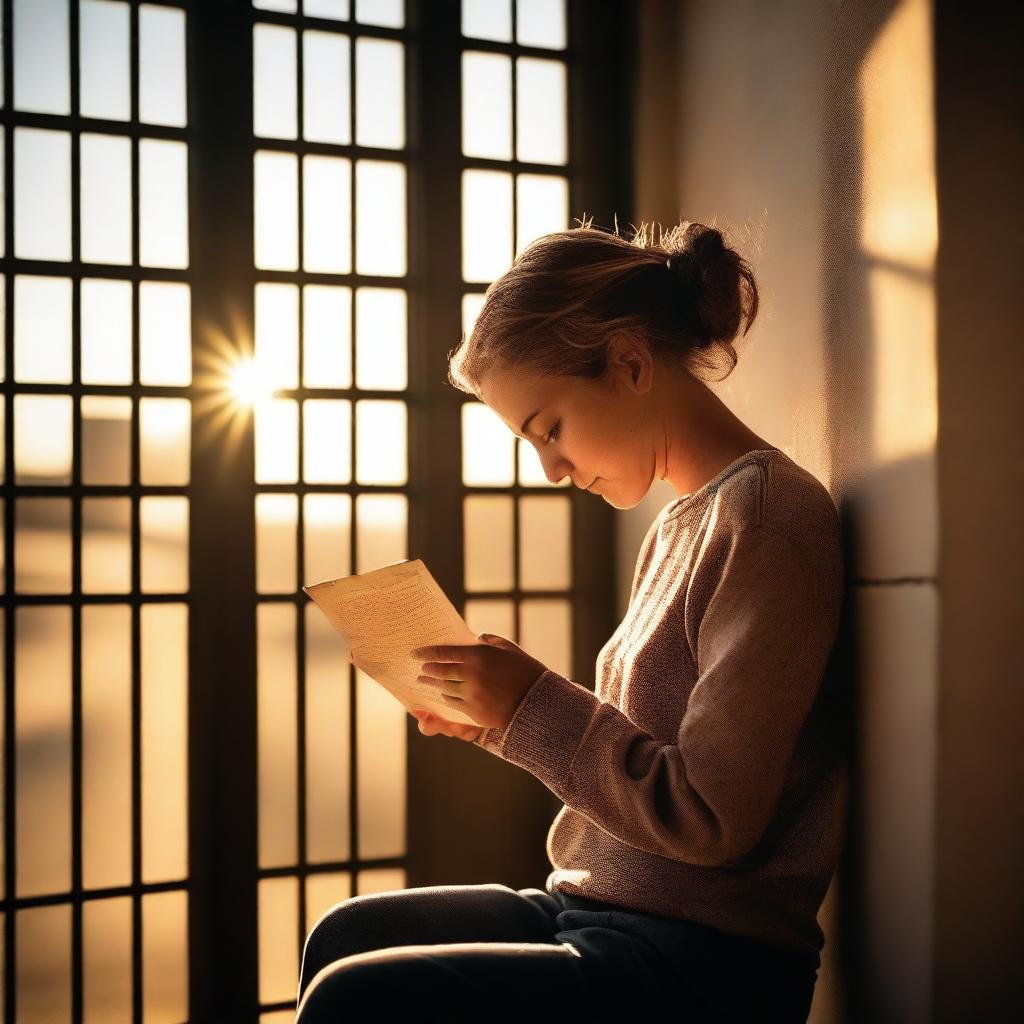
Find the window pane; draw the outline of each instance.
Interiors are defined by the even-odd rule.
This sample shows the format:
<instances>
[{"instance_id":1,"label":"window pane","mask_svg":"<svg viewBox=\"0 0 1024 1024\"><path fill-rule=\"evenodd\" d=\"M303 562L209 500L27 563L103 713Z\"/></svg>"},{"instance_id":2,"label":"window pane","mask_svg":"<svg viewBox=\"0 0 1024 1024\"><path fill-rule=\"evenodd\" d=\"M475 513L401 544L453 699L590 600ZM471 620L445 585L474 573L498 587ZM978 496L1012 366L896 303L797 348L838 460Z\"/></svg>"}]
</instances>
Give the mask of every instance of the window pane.
<instances>
[{"instance_id":1,"label":"window pane","mask_svg":"<svg viewBox=\"0 0 1024 1024\"><path fill-rule=\"evenodd\" d=\"M311 399L303 403L304 454L303 479L310 483L348 483L351 479L351 402L347 400Z\"/></svg>"},{"instance_id":2,"label":"window pane","mask_svg":"<svg viewBox=\"0 0 1024 1024\"><path fill-rule=\"evenodd\" d=\"M182 879L186 875L188 842L187 804L187 776L188 606L184 604L161 604L143 603L141 610L141 640L142 852L142 882L152 882Z\"/></svg>"},{"instance_id":3,"label":"window pane","mask_svg":"<svg viewBox=\"0 0 1024 1024\"><path fill-rule=\"evenodd\" d=\"M407 482L406 406L404 402L387 400L364 400L356 403L356 466L357 482L363 484L403 484Z\"/></svg>"},{"instance_id":4,"label":"window pane","mask_svg":"<svg viewBox=\"0 0 1024 1024\"><path fill-rule=\"evenodd\" d=\"M519 45L561 49L565 49L567 34L565 0L518 0L516 7L516 41Z\"/></svg>"},{"instance_id":5,"label":"window pane","mask_svg":"<svg viewBox=\"0 0 1024 1024\"><path fill-rule=\"evenodd\" d=\"M352 895L350 873L345 871L330 871L307 875L305 882L306 888L306 932L310 930L315 922L327 911Z\"/></svg>"},{"instance_id":6,"label":"window pane","mask_svg":"<svg viewBox=\"0 0 1024 1024\"><path fill-rule=\"evenodd\" d=\"M187 591L189 566L188 555L188 498L181 496L148 496L140 498L141 586L142 591L149 593L168 592L179 593Z\"/></svg>"},{"instance_id":7,"label":"window pane","mask_svg":"<svg viewBox=\"0 0 1024 1024\"><path fill-rule=\"evenodd\" d=\"M82 715L83 729L82 796L83 886L95 888L130 884L132 871L132 777L131 754L132 631L131 610L128 605L84 605L82 609Z\"/></svg>"},{"instance_id":8,"label":"window pane","mask_svg":"<svg viewBox=\"0 0 1024 1024\"><path fill-rule=\"evenodd\" d=\"M71 884L71 610L67 607L28 606L15 609L15 670L16 890L19 897L67 891Z\"/></svg>"},{"instance_id":9,"label":"window pane","mask_svg":"<svg viewBox=\"0 0 1024 1024\"><path fill-rule=\"evenodd\" d=\"M462 403L462 423L463 483L470 486L510 486L515 483L514 446L515 436L494 412L482 402L471 400Z\"/></svg>"},{"instance_id":10,"label":"window pane","mask_svg":"<svg viewBox=\"0 0 1024 1024\"><path fill-rule=\"evenodd\" d=\"M407 887L406 874L404 868L376 868L360 870L357 877L357 895L370 893L392 891Z\"/></svg>"},{"instance_id":11,"label":"window pane","mask_svg":"<svg viewBox=\"0 0 1024 1024\"><path fill-rule=\"evenodd\" d=\"M67 1021L72 1019L71 980L71 908L67 904L33 908L18 912L16 919L16 983L18 1019L26 1021Z\"/></svg>"},{"instance_id":12,"label":"window pane","mask_svg":"<svg viewBox=\"0 0 1024 1024\"><path fill-rule=\"evenodd\" d=\"M403 164L368 160L360 160L356 166L357 234L357 270L358 274L401 276L407 272L406 240L406 172Z\"/></svg>"},{"instance_id":13,"label":"window pane","mask_svg":"<svg viewBox=\"0 0 1024 1024\"><path fill-rule=\"evenodd\" d=\"M519 522L520 588L525 589L568 589L571 585L571 506L568 498L558 497L519 497Z\"/></svg>"},{"instance_id":14,"label":"window pane","mask_svg":"<svg viewBox=\"0 0 1024 1024\"><path fill-rule=\"evenodd\" d=\"M71 592L71 540L70 499L21 498L16 501L15 584L17 591L28 593L66 594Z\"/></svg>"},{"instance_id":15,"label":"window pane","mask_svg":"<svg viewBox=\"0 0 1024 1024\"><path fill-rule=\"evenodd\" d=\"M295 139L297 134L296 82L297 78L296 31L289 27L258 23L253 26L253 132L259 137Z\"/></svg>"},{"instance_id":16,"label":"window pane","mask_svg":"<svg viewBox=\"0 0 1024 1024\"><path fill-rule=\"evenodd\" d=\"M504 42L512 42L512 25L511 0L462 0L461 13L461 31L463 36Z\"/></svg>"},{"instance_id":17,"label":"window pane","mask_svg":"<svg viewBox=\"0 0 1024 1024\"><path fill-rule=\"evenodd\" d=\"M567 159L566 68L563 62L520 56L516 61L517 91L516 156L520 161L564 165Z\"/></svg>"},{"instance_id":18,"label":"window pane","mask_svg":"<svg viewBox=\"0 0 1024 1024\"><path fill-rule=\"evenodd\" d=\"M394 28L404 28L404 0L356 0L356 20L368 24Z\"/></svg>"},{"instance_id":19,"label":"window pane","mask_svg":"<svg viewBox=\"0 0 1024 1024\"><path fill-rule=\"evenodd\" d=\"M132 1020L132 897L120 897L111 899L89 900L82 907L83 977L84 1019L88 1021L114 1022Z\"/></svg>"},{"instance_id":20,"label":"window pane","mask_svg":"<svg viewBox=\"0 0 1024 1024\"><path fill-rule=\"evenodd\" d=\"M529 244L541 236L552 232L565 230L568 225L569 210L568 183L564 177L521 174L516 177L517 197L516 251L517 258Z\"/></svg>"},{"instance_id":21,"label":"window pane","mask_svg":"<svg viewBox=\"0 0 1024 1024\"><path fill-rule=\"evenodd\" d=\"M81 257L84 262L127 264L132 262L131 175L131 139L83 132L81 136Z\"/></svg>"},{"instance_id":22,"label":"window pane","mask_svg":"<svg viewBox=\"0 0 1024 1024\"><path fill-rule=\"evenodd\" d=\"M306 140L348 145L350 141L350 105L349 80L350 38L344 35L310 30L303 33L303 68L304 88L303 135Z\"/></svg>"},{"instance_id":23,"label":"window pane","mask_svg":"<svg viewBox=\"0 0 1024 1024\"><path fill-rule=\"evenodd\" d=\"M462 56L462 150L465 155L507 160L512 158L512 79L511 59L506 55L471 52L464 52Z\"/></svg>"},{"instance_id":24,"label":"window pane","mask_svg":"<svg viewBox=\"0 0 1024 1024\"><path fill-rule=\"evenodd\" d=\"M356 573L364 572L400 561L408 557L407 548L408 501L405 495L363 494L356 497Z\"/></svg>"},{"instance_id":25,"label":"window pane","mask_svg":"<svg viewBox=\"0 0 1024 1024\"><path fill-rule=\"evenodd\" d=\"M346 20L350 17L349 10L349 0L304 0L303 11L306 16L314 16L342 20Z\"/></svg>"},{"instance_id":26,"label":"window pane","mask_svg":"<svg viewBox=\"0 0 1024 1024\"><path fill-rule=\"evenodd\" d=\"M143 1019L149 1024L173 1024L188 1018L189 973L188 968L188 910L187 893L183 891L144 894L142 906L143 1005L144 1009Z\"/></svg>"},{"instance_id":27,"label":"window pane","mask_svg":"<svg viewBox=\"0 0 1024 1024\"><path fill-rule=\"evenodd\" d=\"M187 124L186 104L185 49L185 14L182 9L143 4L139 7L139 100L140 120L144 123L183 127Z\"/></svg>"},{"instance_id":28,"label":"window pane","mask_svg":"<svg viewBox=\"0 0 1024 1024\"><path fill-rule=\"evenodd\" d=\"M470 599L465 602L463 616L468 626L474 633L489 632L515 640L516 634L513 602L509 600L479 599Z\"/></svg>"},{"instance_id":29,"label":"window pane","mask_svg":"<svg viewBox=\"0 0 1024 1024\"><path fill-rule=\"evenodd\" d=\"M256 532L256 589L258 593L291 593L297 589L297 536L298 496L293 494L266 493L256 495L255 502Z\"/></svg>"},{"instance_id":30,"label":"window pane","mask_svg":"<svg viewBox=\"0 0 1024 1024\"><path fill-rule=\"evenodd\" d=\"M298 958L298 941L299 883L296 877L273 877L258 880L258 893L259 998L261 1002L277 1002L294 998L299 969Z\"/></svg>"},{"instance_id":31,"label":"window pane","mask_svg":"<svg viewBox=\"0 0 1024 1024\"><path fill-rule=\"evenodd\" d=\"M188 284L171 282L143 282L139 284L140 322L140 382L145 385L171 385L186 386L191 383L191 295Z\"/></svg>"},{"instance_id":32,"label":"window pane","mask_svg":"<svg viewBox=\"0 0 1024 1024\"><path fill-rule=\"evenodd\" d=\"M254 202L255 208L254 255L256 267L263 269L298 270L298 193L297 180L298 168L297 157L293 154L259 151L254 156Z\"/></svg>"},{"instance_id":33,"label":"window pane","mask_svg":"<svg viewBox=\"0 0 1024 1024\"><path fill-rule=\"evenodd\" d=\"M297 13L297 8L298 0L253 0L253 4L254 8L273 11L278 11L288 13ZM309 7L312 0L306 0L306 14L311 13Z\"/></svg>"},{"instance_id":34,"label":"window pane","mask_svg":"<svg viewBox=\"0 0 1024 1024\"><path fill-rule=\"evenodd\" d=\"M304 319L303 385L307 387L329 387L348 388L352 386L351 345L351 289L347 287L308 285L303 289Z\"/></svg>"},{"instance_id":35,"label":"window pane","mask_svg":"<svg viewBox=\"0 0 1024 1024\"><path fill-rule=\"evenodd\" d=\"M351 269L350 234L351 186L351 163L348 159L318 156L305 156L303 160L304 213L303 266L305 270L317 272L349 273Z\"/></svg>"},{"instance_id":36,"label":"window pane","mask_svg":"<svg viewBox=\"0 0 1024 1024\"><path fill-rule=\"evenodd\" d=\"M69 69L69 42L68 0L13 0L14 97L16 109L65 115L70 114Z\"/></svg>"},{"instance_id":37,"label":"window pane","mask_svg":"<svg viewBox=\"0 0 1024 1024\"><path fill-rule=\"evenodd\" d=\"M291 604L262 602L257 605L257 684L259 791L258 822L260 867L289 866L297 861L297 701L295 633L296 607Z\"/></svg>"},{"instance_id":38,"label":"window pane","mask_svg":"<svg viewBox=\"0 0 1024 1024\"><path fill-rule=\"evenodd\" d=\"M131 590L131 506L129 498L113 497L82 498L82 593L125 593Z\"/></svg>"},{"instance_id":39,"label":"window pane","mask_svg":"<svg viewBox=\"0 0 1024 1024\"><path fill-rule=\"evenodd\" d=\"M16 379L23 382L71 383L71 320L72 282L69 278L17 275L15 279L14 338L14 374Z\"/></svg>"},{"instance_id":40,"label":"window pane","mask_svg":"<svg viewBox=\"0 0 1024 1024\"><path fill-rule=\"evenodd\" d=\"M255 482L259 484L270 483L298 483L298 404L292 399L270 399L257 402L253 407L255 451Z\"/></svg>"},{"instance_id":41,"label":"window pane","mask_svg":"<svg viewBox=\"0 0 1024 1024\"><path fill-rule=\"evenodd\" d=\"M501 276L511 264L513 256L512 217L512 176L505 172L470 169L462 172L462 278L468 282L489 282Z\"/></svg>"},{"instance_id":42,"label":"window pane","mask_svg":"<svg viewBox=\"0 0 1024 1024\"><path fill-rule=\"evenodd\" d=\"M189 262L188 235L187 148L184 143L169 140L143 139L139 144L140 217L140 261L143 265L176 268L186 268Z\"/></svg>"},{"instance_id":43,"label":"window pane","mask_svg":"<svg viewBox=\"0 0 1024 1024\"><path fill-rule=\"evenodd\" d=\"M95 395L82 397L80 402L82 439L82 483L87 484L103 484L124 485L130 482L130 454L132 399L125 397Z\"/></svg>"},{"instance_id":44,"label":"window pane","mask_svg":"<svg viewBox=\"0 0 1024 1024\"><path fill-rule=\"evenodd\" d=\"M132 282L124 281L84 278L81 283L81 377L84 384L130 384L132 380L132 348L131 344Z\"/></svg>"},{"instance_id":45,"label":"window pane","mask_svg":"<svg viewBox=\"0 0 1024 1024\"><path fill-rule=\"evenodd\" d=\"M72 403L70 396L58 395L31 395L21 394L14 397L15 483L64 485L71 483L72 442L71 427Z\"/></svg>"},{"instance_id":46,"label":"window pane","mask_svg":"<svg viewBox=\"0 0 1024 1024\"><path fill-rule=\"evenodd\" d=\"M71 220L70 137L69 133L17 126L14 130L15 165L14 172L15 206L15 256L28 259L71 260L70 224Z\"/></svg>"},{"instance_id":47,"label":"window pane","mask_svg":"<svg viewBox=\"0 0 1024 1024\"><path fill-rule=\"evenodd\" d=\"M462 330L467 337L471 334L484 302L484 293L480 292L464 293L462 300Z\"/></svg>"},{"instance_id":48,"label":"window pane","mask_svg":"<svg viewBox=\"0 0 1024 1024\"><path fill-rule=\"evenodd\" d=\"M480 495L464 498L464 545L465 587L467 591L510 590L514 588L513 544L513 500L511 496L495 495Z\"/></svg>"},{"instance_id":49,"label":"window pane","mask_svg":"<svg viewBox=\"0 0 1024 1024\"><path fill-rule=\"evenodd\" d=\"M350 856L349 829L349 708L348 664L338 640L338 634L311 601L305 606L306 624L306 803L307 859L311 862L341 860Z\"/></svg>"},{"instance_id":50,"label":"window pane","mask_svg":"<svg viewBox=\"0 0 1024 1024\"><path fill-rule=\"evenodd\" d=\"M255 287L255 345L254 356L260 368L261 377L271 382L275 388L296 388L298 380L298 287L290 284L260 282Z\"/></svg>"},{"instance_id":51,"label":"window pane","mask_svg":"<svg viewBox=\"0 0 1024 1024\"><path fill-rule=\"evenodd\" d=\"M313 583L350 575L349 539L351 531L351 496L342 494L306 494L304 498L305 564L305 584Z\"/></svg>"},{"instance_id":52,"label":"window pane","mask_svg":"<svg viewBox=\"0 0 1024 1024\"><path fill-rule=\"evenodd\" d=\"M407 386L407 295L402 289L363 287L356 291L356 317L357 387L366 390L404 390Z\"/></svg>"},{"instance_id":53,"label":"window pane","mask_svg":"<svg viewBox=\"0 0 1024 1024\"><path fill-rule=\"evenodd\" d=\"M80 112L83 116L127 121L130 117L129 12L129 4L107 0L81 0L79 22L80 44Z\"/></svg>"},{"instance_id":54,"label":"window pane","mask_svg":"<svg viewBox=\"0 0 1024 1024\"><path fill-rule=\"evenodd\" d=\"M142 398L140 402L140 482L144 485L158 485L187 486L190 478L190 453L191 405L187 399Z\"/></svg>"},{"instance_id":55,"label":"window pane","mask_svg":"<svg viewBox=\"0 0 1024 1024\"><path fill-rule=\"evenodd\" d=\"M407 713L403 705L385 688L356 668L357 693L356 704L357 726L358 846L361 858L400 856L406 854L406 795Z\"/></svg>"},{"instance_id":56,"label":"window pane","mask_svg":"<svg viewBox=\"0 0 1024 1024\"><path fill-rule=\"evenodd\" d=\"M398 150L405 145L404 68L404 46L396 41L363 37L356 40L356 128L357 144Z\"/></svg>"},{"instance_id":57,"label":"window pane","mask_svg":"<svg viewBox=\"0 0 1024 1024\"><path fill-rule=\"evenodd\" d=\"M534 657L561 674L571 678L572 670L572 608L568 599L537 599L523 600L520 605L521 638L518 642Z\"/></svg>"}]
</instances>

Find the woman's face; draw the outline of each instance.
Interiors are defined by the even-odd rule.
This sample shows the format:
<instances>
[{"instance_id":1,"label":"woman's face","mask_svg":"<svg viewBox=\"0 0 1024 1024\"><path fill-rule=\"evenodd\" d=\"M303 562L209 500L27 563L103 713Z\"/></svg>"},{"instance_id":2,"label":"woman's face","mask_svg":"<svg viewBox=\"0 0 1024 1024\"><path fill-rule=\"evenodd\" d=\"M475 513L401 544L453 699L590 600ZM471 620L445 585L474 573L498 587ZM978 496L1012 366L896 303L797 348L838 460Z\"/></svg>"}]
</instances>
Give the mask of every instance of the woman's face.
<instances>
[{"instance_id":1,"label":"woman's face","mask_svg":"<svg viewBox=\"0 0 1024 1024\"><path fill-rule=\"evenodd\" d=\"M650 390L653 365L645 347L624 349L613 345L607 375L598 381L578 377L544 376L518 368L488 370L480 382L480 397L514 433L533 444L548 480L554 485L568 475L575 485L600 495L615 508L632 508L644 498L655 476L656 454L650 418Z\"/></svg>"}]
</instances>

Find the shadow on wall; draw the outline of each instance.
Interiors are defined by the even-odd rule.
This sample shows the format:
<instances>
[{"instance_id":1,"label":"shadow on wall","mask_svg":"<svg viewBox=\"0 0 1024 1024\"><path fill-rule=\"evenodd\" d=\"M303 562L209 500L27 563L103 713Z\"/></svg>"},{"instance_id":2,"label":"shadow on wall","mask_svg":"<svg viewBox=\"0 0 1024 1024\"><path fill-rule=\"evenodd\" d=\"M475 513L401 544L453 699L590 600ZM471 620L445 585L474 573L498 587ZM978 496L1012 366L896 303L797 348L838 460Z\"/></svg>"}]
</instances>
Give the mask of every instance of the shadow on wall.
<instances>
[{"instance_id":1,"label":"shadow on wall","mask_svg":"<svg viewBox=\"0 0 1024 1024\"><path fill-rule=\"evenodd\" d=\"M840 5L829 18L823 40L819 275L833 489L840 511L847 578L834 666L850 765L845 843L836 878L837 916L829 959L836 974L831 1012L841 1021L908 1024L930 1018L931 871L930 822L935 808L913 804L907 797L929 794L933 778L929 754L934 748L934 677L926 677L930 662L904 679L881 674L866 640L881 647L885 664L918 652L908 646L930 635L931 619L913 619L919 631L904 638L902 614L928 614L936 600L936 547L934 343L934 241L927 232L927 216L909 202L934 199L934 183L914 160L899 174L905 146L915 150L930 140L932 112L917 93L898 90L907 77L931 90L930 16L923 0ZM902 692L880 694L883 684ZM881 623L892 612L890 628Z\"/></svg>"}]
</instances>

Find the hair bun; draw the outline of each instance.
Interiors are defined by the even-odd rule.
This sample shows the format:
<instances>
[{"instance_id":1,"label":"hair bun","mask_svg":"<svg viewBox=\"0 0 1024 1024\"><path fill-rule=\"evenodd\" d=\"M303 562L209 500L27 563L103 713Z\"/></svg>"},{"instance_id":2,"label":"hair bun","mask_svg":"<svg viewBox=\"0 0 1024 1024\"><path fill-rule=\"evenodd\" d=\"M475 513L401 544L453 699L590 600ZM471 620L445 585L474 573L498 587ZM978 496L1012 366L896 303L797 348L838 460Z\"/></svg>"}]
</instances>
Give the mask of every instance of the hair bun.
<instances>
[{"instance_id":1,"label":"hair bun","mask_svg":"<svg viewBox=\"0 0 1024 1024\"><path fill-rule=\"evenodd\" d=\"M698 338L703 346L735 337L740 328L741 319L747 318L747 328L756 311L757 300L751 272L740 256L726 245L722 232L717 228L698 222L687 222L686 226L673 240L667 263L676 280L677 300L682 311L682 320L687 331Z\"/></svg>"},{"instance_id":2,"label":"hair bun","mask_svg":"<svg viewBox=\"0 0 1024 1024\"><path fill-rule=\"evenodd\" d=\"M691 249L695 261L702 261L720 256L724 251L725 247L723 237L720 231L716 228L699 225L703 229L692 238Z\"/></svg>"}]
</instances>

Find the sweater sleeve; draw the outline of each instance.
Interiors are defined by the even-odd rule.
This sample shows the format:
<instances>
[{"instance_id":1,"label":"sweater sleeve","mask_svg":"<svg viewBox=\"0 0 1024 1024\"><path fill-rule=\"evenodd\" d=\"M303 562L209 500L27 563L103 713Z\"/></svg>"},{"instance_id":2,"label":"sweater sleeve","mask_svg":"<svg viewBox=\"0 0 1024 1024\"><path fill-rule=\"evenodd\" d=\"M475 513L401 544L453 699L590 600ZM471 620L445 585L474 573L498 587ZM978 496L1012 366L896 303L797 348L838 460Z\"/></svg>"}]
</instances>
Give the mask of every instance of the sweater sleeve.
<instances>
[{"instance_id":1,"label":"sweater sleeve","mask_svg":"<svg viewBox=\"0 0 1024 1024\"><path fill-rule=\"evenodd\" d=\"M660 514L650 524L640 546L631 584L629 603L630 607L636 596L639 583L649 564L650 554L660 521ZM506 729L490 727L483 728L481 733L472 742L498 756L502 756L502 746Z\"/></svg>"},{"instance_id":2,"label":"sweater sleeve","mask_svg":"<svg viewBox=\"0 0 1024 1024\"><path fill-rule=\"evenodd\" d=\"M542 673L522 699L506 729L488 729L475 742L532 773L563 801L622 843L655 855L705 866L737 864L755 846L772 819L781 796L797 737L817 694L837 630L842 578L808 560L785 533L765 525L748 525L725 535L719 557L700 560L686 591L702 593L707 602L697 633L697 678L673 743L657 739L638 727L615 705L601 701L592 691L549 669ZM662 612L679 618L682 630L682 600ZM653 680L655 690L672 683Z\"/></svg>"}]
</instances>

